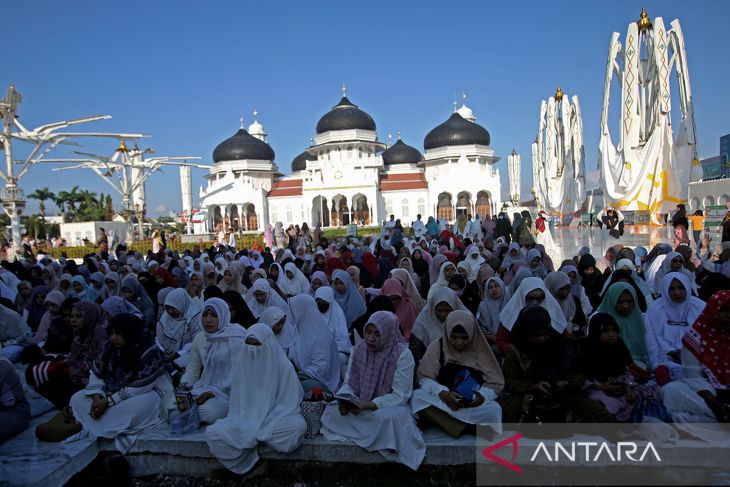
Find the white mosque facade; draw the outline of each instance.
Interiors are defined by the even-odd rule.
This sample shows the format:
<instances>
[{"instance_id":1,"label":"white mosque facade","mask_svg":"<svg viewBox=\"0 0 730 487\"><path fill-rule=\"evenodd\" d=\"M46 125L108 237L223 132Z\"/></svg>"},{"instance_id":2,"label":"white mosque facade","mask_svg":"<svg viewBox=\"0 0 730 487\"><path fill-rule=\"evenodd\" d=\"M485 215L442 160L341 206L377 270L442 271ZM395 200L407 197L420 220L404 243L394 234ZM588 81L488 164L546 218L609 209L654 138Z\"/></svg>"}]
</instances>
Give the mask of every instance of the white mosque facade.
<instances>
[{"instance_id":1,"label":"white mosque facade","mask_svg":"<svg viewBox=\"0 0 730 487\"><path fill-rule=\"evenodd\" d=\"M286 226L306 222L311 226L321 223L324 228L356 223L362 225L378 224L393 215L405 225L416 219L416 215L441 217L453 222L460 213L483 216L494 214L501 206L501 188L499 170L494 166L499 159L492 148L489 132L477 123L472 111L465 105L454 111L447 120L430 131L424 139L424 153L400 140L389 146L379 140L373 118L348 100L343 87L343 99L318 121L314 143L292 161L290 175L283 176L274 160L276 155L267 142L263 126L257 121L220 143L214 150L212 167L207 178L207 186L200 189L200 205L205 215L206 230L216 232L224 228L236 231L262 231L266 225L281 222Z\"/></svg>"}]
</instances>

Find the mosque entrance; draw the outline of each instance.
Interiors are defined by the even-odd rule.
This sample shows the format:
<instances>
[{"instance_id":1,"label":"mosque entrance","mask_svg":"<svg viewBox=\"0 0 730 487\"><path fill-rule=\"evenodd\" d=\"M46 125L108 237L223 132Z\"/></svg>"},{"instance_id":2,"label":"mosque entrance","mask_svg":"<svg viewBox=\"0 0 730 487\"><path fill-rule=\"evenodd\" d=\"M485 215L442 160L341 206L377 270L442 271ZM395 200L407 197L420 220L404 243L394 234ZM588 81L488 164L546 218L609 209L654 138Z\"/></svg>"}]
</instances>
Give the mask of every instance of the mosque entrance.
<instances>
[{"instance_id":1,"label":"mosque entrance","mask_svg":"<svg viewBox=\"0 0 730 487\"><path fill-rule=\"evenodd\" d=\"M315 227L318 222L324 227L330 227L330 216L329 207L326 197L318 196L312 199L312 222Z\"/></svg>"},{"instance_id":2,"label":"mosque entrance","mask_svg":"<svg viewBox=\"0 0 730 487\"><path fill-rule=\"evenodd\" d=\"M444 219L448 222L454 221L454 211L452 201L452 197L450 193L445 192L438 195L437 212L437 219Z\"/></svg>"},{"instance_id":3,"label":"mosque entrance","mask_svg":"<svg viewBox=\"0 0 730 487\"><path fill-rule=\"evenodd\" d=\"M457 197L456 214L457 217L463 214L463 215L467 216L472 214L472 208L471 193L464 191L459 193Z\"/></svg>"},{"instance_id":4,"label":"mosque entrance","mask_svg":"<svg viewBox=\"0 0 730 487\"><path fill-rule=\"evenodd\" d=\"M362 225L370 225L370 213L366 195L359 193L354 195L352 199L352 212L354 223Z\"/></svg>"},{"instance_id":5,"label":"mosque entrance","mask_svg":"<svg viewBox=\"0 0 730 487\"><path fill-rule=\"evenodd\" d=\"M482 218L484 218L491 215L491 201L490 194L486 191L481 191L477 193L477 198L475 212Z\"/></svg>"}]
</instances>

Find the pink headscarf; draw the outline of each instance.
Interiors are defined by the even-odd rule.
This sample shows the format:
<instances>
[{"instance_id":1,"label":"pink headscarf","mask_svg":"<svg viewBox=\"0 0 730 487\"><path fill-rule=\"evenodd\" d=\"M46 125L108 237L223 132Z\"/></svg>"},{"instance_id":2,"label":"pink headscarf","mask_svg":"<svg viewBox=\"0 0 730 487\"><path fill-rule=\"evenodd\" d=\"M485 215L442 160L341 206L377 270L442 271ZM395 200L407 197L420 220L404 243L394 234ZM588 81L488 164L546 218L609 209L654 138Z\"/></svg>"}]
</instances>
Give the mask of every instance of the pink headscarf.
<instances>
[{"instance_id":1,"label":"pink headscarf","mask_svg":"<svg viewBox=\"0 0 730 487\"><path fill-rule=\"evenodd\" d=\"M371 353L366 342L362 341L354 348L348 384L354 393L363 401L370 401L374 398L391 392L396 365L401 354L407 345L399 329L397 315L387 311L378 311L371 316L367 323L375 325L380 334L381 346L377 351Z\"/></svg>"},{"instance_id":2,"label":"pink headscarf","mask_svg":"<svg viewBox=\"0 0 730 487\"><path fill-rule=\"evenodd\" d=\"M311 276L310 283L313 282L316 279L323 283L321 284L324 286L329 286L329 280L325 272L321 271L315 271ZM315 292L312 288L311 283L310 286L309 291L310 295L314 296Z\"/></svg>"},{"instance_id":3,"label":"pink headscarf","mask_svg":"<svg viewBox=\"0 0 730 487\"><path fill-rule=\"evenodd\" d=\"M400 280L396 278L390 278L385 280L379 294L387 297L395 295L400 296L401 299L396 308L396 314L398 318L403 335L406 341L410 339L412 327L418 315L418 311L410 295L405 289Z\"/></svg>"}]
</instances>

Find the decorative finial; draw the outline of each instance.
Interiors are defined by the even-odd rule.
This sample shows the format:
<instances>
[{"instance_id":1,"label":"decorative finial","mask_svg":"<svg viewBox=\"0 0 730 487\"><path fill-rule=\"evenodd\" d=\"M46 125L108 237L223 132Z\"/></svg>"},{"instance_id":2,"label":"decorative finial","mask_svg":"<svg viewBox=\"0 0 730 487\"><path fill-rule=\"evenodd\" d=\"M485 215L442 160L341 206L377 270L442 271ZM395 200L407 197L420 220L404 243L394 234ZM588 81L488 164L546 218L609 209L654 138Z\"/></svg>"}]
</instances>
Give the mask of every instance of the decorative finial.
<instances>
[{"instance_id":1,"label":"decorative finial","mask_svg":"<svg viewBox=\"0 0 730 487\"><path fill-rule=\"evenodd\" d=\"M258 113L256 109L253 110L254 122L257 122L257 117Z\"/></svg>"},{"instance_id":2,"label":"decorative finial","mask_svg":"<svg viewBox=\"0 0 730 487\"><path fill-rule=\"evenodd\" d=\"M457 108L458 104L456 98L454 98L453 103L453 112L457 112Z\"/></svg>"},{"instance_id":3,"label":"decorative finial","mask_svg":"<svg viewBox=\"0 0 730 487\"><path fill-rule=\"evenodd\" d=\"M513 147L512 155L517 155L516 149L514 148Z\"/></svg>"},{"instance_id":4,"label":"decorative finial","mask_svg":"<svg viewBox=\"0 0 730 487\"><path fill-rule=\"evenodd\" d=\"M240 129L244 129L244 119L243 115L242 115L239 120L240 120Z\"/></svg>"},{"instance_id":5,"label":"decorative finial","mask_svg":"<svg viewBox=\"0 0 730 487\"><path fill-rule=\"evenodd\" d=\"M397 136L398 140L401 140L401 133L400 129L397 133Z\"/></svg>"},{"instance_id":6,"label":"decorative finial","mask_svg":"<svg viewBox=\"0 0 730 487\"><path fill-rule=\"evenodd\" d=\"M649 29L652 29L652 24L649 18L645 7L642 7L642 12L641 10L640 18L637 22L639 30L642 31Z\"/></svg>"},{"instance_id":7,"label":"decorative finial","mask_svg":"<svg viewBox=\"0 0 730 487\"><path fill-rule=\"evenodd\" d=\"M563 97L563 93L560 86L559 84L556 92L554 96L555 100L559 102L561 101Z\"/></svg>"},{"instance_id":8,"label":"decorative finial","mask_svg":"<svg viewBox=\"0 0 730 487\"><path fill-rule=\"evenodd\" d=\"M118 149L116 149L120 152L127 152L128 150L124 141L125 140L120 140L120 144Z\"/></svg>"},{"instance_id":9,"label":"decorative finial","mask_svg":"<svg viewBox=\"0 0 730 487\"><path fill-rule=\"evenodd\" d=\"M347 90L346 83L343 82L342 85L341 89L342 91L342 96L344 99L347 95Z\"/></svg>"}]
</instances>

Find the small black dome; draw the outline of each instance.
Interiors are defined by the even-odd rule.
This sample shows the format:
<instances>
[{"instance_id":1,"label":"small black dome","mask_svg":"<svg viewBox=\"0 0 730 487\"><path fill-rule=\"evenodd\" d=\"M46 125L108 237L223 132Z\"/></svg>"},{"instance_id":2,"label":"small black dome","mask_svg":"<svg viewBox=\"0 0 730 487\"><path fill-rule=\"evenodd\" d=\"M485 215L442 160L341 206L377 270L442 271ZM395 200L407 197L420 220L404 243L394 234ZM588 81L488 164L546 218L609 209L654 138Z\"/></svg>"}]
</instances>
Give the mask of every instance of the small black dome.
<instances>
[{"instance_id":1,"label":"small black dome","mask_svg":"<svg viewBox=\"0 0 730 487\"><path fill-rule=\"evenodd\" d=\"M429 132L425 138L424 143L425 150L448 146L470 145L474 144L481 145L490 145L491 139L487 130L483 127L473 122L466 120L459 114L454 112L449 119Z\"/></svg>"},{"instance_id":2,"label":"small black dome","mask_svg":"<svg viewBox=\"0 0 730 487\"><path fill-rule=\"evenodd\" d=\"M231 137L220 143L215 149L213 153L213 162L247 159L273 161L275 157L275 153L269 144L249 134L245 129L241 128Z\"/></svg>"},{"instance_id":3,"label":"small black dome","mask_svg":"<svg viewBox=\"0 0 730 487\"><path fill-rule=\"evenodd\" d=\"M291 164L292 173L306 169L306 161L313 161L317 160L317 156L307 150L295 157Z\"/></svg>"},{"instance_id":4,"label":"small black dome","mask_svg":"<svg viewBox=\"0 0 730 487\"><path fill-rule=\"evenodd\" d=\"M321 118L317 124L316 129L317 135L328 131L358 129L376 131L376 124L371 116L357 107L344 95L339 103L330 111L323 116Z\"/></svg>"},{"instance_id":5,"label":"small black dome","mask_svg":"<svg viewBox=\"0 0 730 487\"><path fill-rule=\"evenodd\" d=\"M394 144L382 153L383 162L387 165L398 164L411 164L421 162L423 159L422 154L415 148L406 144L400 139Z\"/></svg>"}]
</instances>

